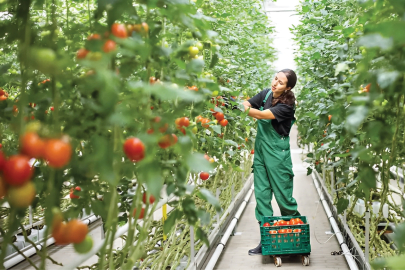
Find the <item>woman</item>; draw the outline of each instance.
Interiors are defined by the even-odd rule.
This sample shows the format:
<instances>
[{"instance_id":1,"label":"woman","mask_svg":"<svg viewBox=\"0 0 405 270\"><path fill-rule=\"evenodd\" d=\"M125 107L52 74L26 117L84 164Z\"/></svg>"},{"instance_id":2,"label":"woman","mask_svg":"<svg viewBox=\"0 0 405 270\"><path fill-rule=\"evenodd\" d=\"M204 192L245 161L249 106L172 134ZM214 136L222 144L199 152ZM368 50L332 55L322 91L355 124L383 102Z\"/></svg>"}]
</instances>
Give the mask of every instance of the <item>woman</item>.
<instances>
[{"instance_id":1,"label":"woman","mask_svg":"<svg viewBox=\"0 0 405 270\"><path fill-rule=\"evenodd\" d=\"M263 90L252 98L244 102L245 111L249 109L248 115L259 120L255 145L255 151L253 167L254 177L255 195L257 204L255 211L255 215L260 224L263 216L273 216L273 210L271 204L273 193L283 216L299 216L296 200L292 197L293 187L293 177L292 164L290 152L289 137L290 130L295 120L294 116L295 100L294 93L290 90L295 86L297 78L295 72L289 69L284 69L277 73L272 82L272 88ZM262 247L260 243L256 248L249 250L249 255L261 255Z\"/></svg>"}]
</instances>

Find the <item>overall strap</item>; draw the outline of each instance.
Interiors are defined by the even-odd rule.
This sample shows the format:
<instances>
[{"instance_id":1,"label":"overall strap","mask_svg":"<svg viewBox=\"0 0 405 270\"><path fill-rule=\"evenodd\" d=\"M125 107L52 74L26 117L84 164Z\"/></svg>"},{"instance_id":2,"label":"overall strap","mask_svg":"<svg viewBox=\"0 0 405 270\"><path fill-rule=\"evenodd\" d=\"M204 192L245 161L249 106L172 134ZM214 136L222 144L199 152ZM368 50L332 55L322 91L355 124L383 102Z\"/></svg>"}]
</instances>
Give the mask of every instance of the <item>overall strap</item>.
<instances>
[{"instance_id":1,"label":"overall strap","mask_svg":"<svg viewBox=\"0 0 405 270\"><path fill-rule=\"evenodd\" d=\"M266 103L268 98L272 92L270 89L265 97L265 99L264 99L262 104L265 104ZM263 105L258 109L261 111L263 111L264 108Z\"/></svg>"}]
</instances>

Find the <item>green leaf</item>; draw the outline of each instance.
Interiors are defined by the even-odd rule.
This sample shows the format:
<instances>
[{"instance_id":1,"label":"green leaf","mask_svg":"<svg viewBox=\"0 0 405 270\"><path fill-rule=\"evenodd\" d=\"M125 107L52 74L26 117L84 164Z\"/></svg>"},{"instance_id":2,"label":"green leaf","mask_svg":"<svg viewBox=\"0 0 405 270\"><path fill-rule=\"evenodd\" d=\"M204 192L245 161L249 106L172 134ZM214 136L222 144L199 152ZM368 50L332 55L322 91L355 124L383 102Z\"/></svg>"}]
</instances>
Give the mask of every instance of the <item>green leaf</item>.
<instances>
[{"instance_id":1,"label":"green leaf","mask_svg":"<svg viewBox=\"0 0 405 270\"><path fill-rule=\"evenodd\" d=\"M169 215L167 219L166 221L165 219L163 226L163 230L165 234L168 234L175 224L176 222L176 220L180 219L182 215L182 212L178 209L174 209Z\"/></svg>"},{"instance_id":2,"label":"green leaf","mask_svg":"<svg viewBox=\"0 0 405 270\"><path fill-rule=\"evenodd\" d=\"M213 54L211 62L209 68L211 69L218 63L219 59L218 54L216 53L214 54Z\"/></svg>"},{"instance_id":3,"label":"green leaf","mask_svg":"<svg viewBox=\"0 0 405 270\"><path fill-rule=\"evenodd\" d=\"M219 125L212 125L214 126L210 126L217 134L221 134L221 126Z\"/></svg>"},{"instance_id":4,"label":"green leaf","mask_svg":"<svg viewBox=\"0 0 405 270\"><path fill-rule=\"evenodd\" d=\"M207 236L205 232L199 227L198 227L196 231L196 238L204 242L207 246L208 248L209 244L209 241Z\"/></svg>"},{"instance_id":5,"label":"green leaf","mask_svg":"<svg viewBox=\"0 0 405 270\"><path fill-rule=\"evenodd\" d=\"M237 147L238 147L238 144L235 142L231 140L225 140L225 144L230 145Z\"/></svg>"},{"instance_id":6,"label":"green leaf","mask_svg":"<svg viewBox=\"0 0 405 270\"><path fill-rule=\"evenodd\" d=\"M351 114L347 117L346 126L346 127L350 132L355 133L360 125L366 117L368 113L368 108L365 106L355 106L350 108L349 113Z\"/></svg>"},{"instance_id":7,"label":"green leaf","mask_svg":"<svg viewBox=\"0 0 405 270\"><path fill-rule=\"evenodd\" d=\"M203 188L199 190L199 191L196 195L200 198L206 201L214 206L217 212L221 211L221 207L218 199L214 196L213 196L209 190Z\"/></svg>"},{"instance_id":8,"label":"green leaf","mask_svg":"<svg viewBox=\"0 0 405 270\"><path fill-rule=\"evenodd\" d=\"M345 63L341 63L337 64L337 65L335 69L335 76L337 76L340 72L344 72L349 69L349 66Z\"/></svg>"},{"instance_id":9,"label":"green leaf","mask_svg":"<svg viewBox=\"0 0 405 270\"><path fill-rule=\"evenodd\" d=\"M314 154L313 153L309 153L308 152L307 157L312 158L313 158Z\"/></svg>"},{"instance_id":10,"label":"green leaf","mask_svg":"<svg viewBox=\"0 0 405 270\"><path fill-rule=\"evenodd\" d=\"M186 162L189 167L191 171L195 172L204 171L210 171L213 169L213 165L208 161L205 159L203 154L199 153L192 153L188 154L186 158L185 157Z\"/></svg>"},{"instance_id":11,"label":"green leaf","mask_svg":"<svg viewBox=\"0 0 405 270\"><path fill-rule=\"evenodd\" d=\"M311 167L307 167L307 175L313 174L312 173L313 169Z\"/></svg>"},{"instance_id":12,"label":"green leaf","mask_svg":"<svg viewBox=\"0 0 405 270\"><path fill-rule=\"evenodd\" d=\"M338 202L337 203L337 208L338 214L340 214L347 208L349 204L349 200L344 198L339 198Z\"/></svg>"},{"instance_id":13,"label":"green leaf","mask_svg":"<svg viewBox=\"0 0 405 270\"><path fill-rule=\"evenodd\" d=\"M379 48L383 50L387 50L391 49L393 45L393 41L392 38L386 38L384 37L380 34L370 34L360 37L357 43L358 46L363 46L367 48L371 48L375 47Z\"/></svg>"},{"instance_id":14,"label":"green leaf","mask_svg":"<svg viewBox=\"0 0 405 270\"><path fill-rule=\"evenodd\" d=\"M203 226L208 225L210 224L210 220L211 218L209 213L204 210L198 210L198 216L201 222L202 227Z\"/></svg>"}]
</instances>

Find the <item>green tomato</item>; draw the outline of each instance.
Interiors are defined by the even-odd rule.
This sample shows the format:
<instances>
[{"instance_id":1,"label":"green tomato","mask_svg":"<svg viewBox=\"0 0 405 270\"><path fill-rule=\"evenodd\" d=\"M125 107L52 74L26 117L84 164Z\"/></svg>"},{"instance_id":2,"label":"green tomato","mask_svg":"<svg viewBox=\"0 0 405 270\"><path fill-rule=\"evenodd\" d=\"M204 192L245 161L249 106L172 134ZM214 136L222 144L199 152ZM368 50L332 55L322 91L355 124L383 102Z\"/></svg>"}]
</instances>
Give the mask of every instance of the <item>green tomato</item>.
<instances>
[{"instance_id":1,"label":"green tomato","mask_svg":"<svg viewBox=\"0 0 405 270\"><path fill-rule=\"evenodd\" d=\"M192 129L192 133L195 134L199 131L198 130L197 126L194 126Z\"/></svg>"},{"instance_id":2,"label":"green tomato","mask_svg":"<svg viewBox=\"0 0 405 270\"><path fill-rule=\"evenodd\" d=\"M387 99L386 101L385 99L382 103L382 106L386 106L388 103Z\"/></svg>"},{"instance_id":3,"label":"green tomato","mask_svg":"<svg viewBox=\"0 0 405 270\"><path fill-rule=\"evenodd\" d=\"M102 57L102 53L100 52L89 52L86 57L90 60L95 61L97 61L101 59Z\"/></svg>"},{"instance_id":4,"label":"green tomato","mask_svg":"<svg viewBox=\"0 0 405 270\"><path fill-rule=\"evenodd\" d=\"M195 45L200 51L203 50L203 44L201 42L197 42Z\"/></svg>"},{"instance_id":5,"label":"green tomato","mask_svg":"<svg viewBox=\"0 0 405 270\"><path fill-rule=\"evenodd\" d=\"M92 239L88 234L85 239L80 243L76 244L75 242L74 247L74 248L76 252L81 254L89 252L91 250L93 246L93 241Z\"/></svg>"},{"instance_id":6,"label":"green tomato","mask_svg":"<svg viewBox=\"0 0 405 270\"><path fill-rule=\"evenodd\" d=\"M213 97L218 96L219 92L217 91L213 91L212 94L212 96L215 96Z\"/></svg>"},{"instance_id":7,"label":"green tomato","mask_svg":"<svg viewBox=\"0 0 405 270\"><path fill-rule=\"evenodd\" d=\"M199 49L198 48L194 46L190 46L189 49L189 53L190 57L194 57L199 53Z\"/></svg>"}]
</instances>

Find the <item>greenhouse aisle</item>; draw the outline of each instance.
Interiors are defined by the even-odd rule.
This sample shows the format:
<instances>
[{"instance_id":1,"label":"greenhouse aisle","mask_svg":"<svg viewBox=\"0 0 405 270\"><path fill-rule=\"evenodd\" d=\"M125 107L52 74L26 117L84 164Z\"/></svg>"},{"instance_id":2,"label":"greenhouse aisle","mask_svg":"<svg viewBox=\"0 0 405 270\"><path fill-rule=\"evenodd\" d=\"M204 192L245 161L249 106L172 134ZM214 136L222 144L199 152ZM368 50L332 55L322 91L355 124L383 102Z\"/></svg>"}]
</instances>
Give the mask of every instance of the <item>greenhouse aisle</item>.
<instances>
[{"instance_id":1,"label":"greenhouse aisle","mask_svg":"<svg viewBox=\"0 0 405 270\"><path fill-rule=\"evenodd\" d=\"M297 128L295 125L291 132L291 152L295 177L294 180L294 196L298 203L300 213L308 218L310 224L311 238L311 246L312 250L310 258L310 269L349 269L344 256L332 256L331 252L340 250L339 244L334 236L326 243L330 235L325 234L326 231L330 231L331 227L322 206L318 202L319 197L313 184L312 176L306 176L306 167L302 160L303 158L303 151L297 145ZM264 269L269 269L274 267L273 260L270 256L248 256L248 250L257 246L260 240L259 226L255 218L254 212L256 205L254 194L250 200L235 230L235 235L230 238L225 248L214 269L231 269L235 270L242 269L253 269L257 270ZM278 60L274 63L276 71L286 68L295 69L295 65L293 52L294 46L291 33L288 29L299 22L298 16L294 16L295 5L299 4L299 0L284 0L277 3L269 1L264 1L264 6L267 14L275 27L276 33L274 39L274 47L277 51ZM300 256L287 256L282 258L282 269L300 269L302 266ZM272 204L275 211L274 215L281 215L274 198Z\"/></svg>"},{"instance_id":2,"label":"greenhouse aisle","mask_svg":"<svg viewBox=\"0 0 405 270\"><path fill-rule=\"evenodd\" d=\"M322 206L318 202L319 198L313 183L312 177L306 175L306 169L302 160L303 155L302 150L297 145L297 129L295 125L291 132L291 153L293 164L293 168L295 176L294 181L294 197L298 203L298 208L301 214L307 217L310 225L311 237L311 247L310 264L309 268L314 269L349 269L344 256L335 255L331 255L331 251L339 251L340 247L334 235L326 244L320 244L327 241L330 236L324 233L331 230L329 222ZM260 240L259 227L254 214L256 202L253 194L248 203L242 216L235 229L235 235L230 238L223 252L214 269L220 270L225 269L241 270L252 269L259 270L264 269L275 268L273 260L270 256L248 256L248 250L257 246ZM287 256L282 258L282 269L300 269L302 266L300 256ZM280 215L279 209L274 199L273 200L274 215Z\"/></svg>"}]
</instances>

